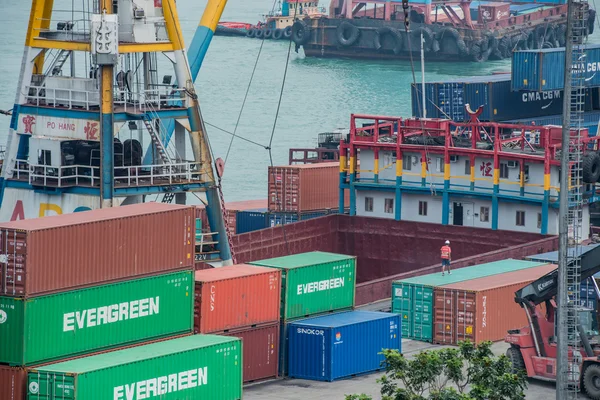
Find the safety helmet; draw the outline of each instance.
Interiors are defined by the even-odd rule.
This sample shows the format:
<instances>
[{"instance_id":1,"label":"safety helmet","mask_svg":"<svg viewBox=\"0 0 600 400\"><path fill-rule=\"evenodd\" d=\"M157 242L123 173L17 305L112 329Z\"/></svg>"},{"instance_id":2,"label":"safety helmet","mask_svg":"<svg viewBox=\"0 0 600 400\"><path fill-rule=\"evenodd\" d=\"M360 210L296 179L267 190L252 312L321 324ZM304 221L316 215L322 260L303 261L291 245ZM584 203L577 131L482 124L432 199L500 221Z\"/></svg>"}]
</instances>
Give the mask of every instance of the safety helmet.
<instances>
[{"instance_id":1,"label":"safety helmet","mask_svg":"<svg viewBox=\"0 0 600 400\"><path fill-rule=\"evenodd\" d=\"M447 245L451 244L450 243L449 240L446 240L445 243Z\"/></svg>"}]
</instances>

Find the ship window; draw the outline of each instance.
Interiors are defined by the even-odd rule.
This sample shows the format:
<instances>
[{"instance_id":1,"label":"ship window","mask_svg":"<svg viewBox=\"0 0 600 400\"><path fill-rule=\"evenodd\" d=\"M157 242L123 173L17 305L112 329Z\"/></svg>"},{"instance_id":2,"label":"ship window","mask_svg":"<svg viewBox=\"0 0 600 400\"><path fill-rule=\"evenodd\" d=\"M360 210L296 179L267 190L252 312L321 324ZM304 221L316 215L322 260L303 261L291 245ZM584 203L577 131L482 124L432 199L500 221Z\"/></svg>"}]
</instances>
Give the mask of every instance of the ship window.
<instances>
[{"instance_id":1,"label":"ship window","mask_svg":"<svg viewBox=\"0 0 600 400\"><path fill-rule=\"evenodd\" d=\"M38 163L41 165L51 165L51 151L49 150L40 150L39 152Z\"/></svg>"},{"instance_id":2,"label":"ship window","mask_svg":"<svg viewBox=\"0 0 600 400\"><path fill-rule=\"evenodd\" d=\"M541 229L542 223L542 215L543 214L539 213L536 215L538 216L537 221L537 228L540 229Z\"/></svg>"},{"instance_id":3,"label":"ship window","mask_svg":"<svg viewBox=\"0 0 600 400\"><path fill-rule=\"evenodd\" d=\"M394 199L385 199L384 212L392 214L393 213L394 203Z\"/></svg>"},{"instance_id":4,"label":"ship window","mask_svg":"<svg viewBox=\"0 0 600 400\"><path fill-rule=\"evenodd\" d=\"M425 201L419 201L419 215L426 216L427 216L427 202Z\"/></svg>"},{"instance_id":5,"label":"ship window","mask_svg":"<svg viewBox=\"0 0 600 400\"><path fill-rule=\"evenodd\" d=\"M465 160L465 175L469 175L470 177L471 171L470 160L466 159L468 160Z\"/></svg>"},{"instance_id":6,"label":"ship window","mask_svg":"<svg viewBox=\"0 0 600 400\"><path fill-rule=\"evenodd\" d=\"M481 207L480 210L480 222L489 222L489 207Z\"/></svg>"},{"instance_id":7,"label":"ship window","mask_svg":"<svg viewBox=\"0 0 600 400\"><path fill-rule=\"evenodd\" d=\"M437 158L436 161L436 166L437 172L444 172L444 159L442 158Z\"/></svg>"},{"instance_id":8,"label":"ship window","mask_svg":"<svg viewBox=\"0 0 600 400\"><path fill-rule=\"evenodd\" d=\"M500 178L503 179L508 179L509 177L509 173L508 164L506 163L501 163L500 166Z\"/></svg>"},{"instance_id":9,"label":"ship window","mask_svg":"<svg viewBox=\"0 0 600 400\"><path fill-rule=\"evenodd\" d=\"M412 165L412 156L407 156L403 157L403 169L405 170L409 170L410 172Z\"/></svg>"},{"instance_id":10,"label":"ship window","mask_svg":"<svg viewBox=\"0 0 600 400\"><path fill-rule=\"evenodd\" d=\"M517 211L516 214L516 226L525 226L525 211Z\"/></svg>"},{"instance_id":11,"label":"ship window","mask_svg":"<svg viewBox=\"0 0 600 400\"><path fill-rule=\"evenodd\" d=\"M373 210L373 198L371 197L366 197L365 200L365 211L370 212L374 211Z\"/></svg>"}]
</instances>

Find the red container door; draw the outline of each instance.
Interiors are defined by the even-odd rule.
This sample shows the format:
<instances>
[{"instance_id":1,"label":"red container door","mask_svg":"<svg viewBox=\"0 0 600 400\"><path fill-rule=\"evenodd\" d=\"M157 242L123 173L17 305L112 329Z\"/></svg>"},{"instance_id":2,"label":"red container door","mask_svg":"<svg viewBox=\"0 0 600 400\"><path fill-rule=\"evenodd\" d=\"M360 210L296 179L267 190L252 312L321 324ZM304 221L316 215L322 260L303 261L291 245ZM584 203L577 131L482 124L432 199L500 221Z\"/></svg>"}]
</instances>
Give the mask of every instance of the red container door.
<instances>
[{"instance_id":1,"label":"red container door","mask_svg":"<svg viewBox=\"0 0 600 400\"><path fill-rule=\"evenodd\" d=\"M272 324L235 332L227 332L224 336L238 337L242 339L243 355L243 382L246 383L277 377L278 372L279 346L279 323Z\"/></svg>"},{"instance_id":2,"label":"red container door","mask_svg":"<svg viewBox=\"0 0 600 400\"><path fill-rule=\"evenodd\" d=\"M13 230L4 229L0 229L0 249L4 259L0 260L0 294L12 296L24 296L26 293L25 278L26 280L26 261L27 245L26 241L27 237L25 233L18 233Z\"/></svg>"},{"instance_id":3,"label":"red container door","mask_svg":"<svg viewBox=\"0 0 600 400\"><path fill-rule=\"evenodd\" d=\"M11 367L4 365L0 365L0 399L5 400L22 400L26 398L27 372L25 369L16 367Z\"/></svg>"},{"instance_id":4,"label":"red container door","mask_svg":"<svg viewBox=\"0 0 600 400\"><path fill-rule=\"evenodd\" d=\"M434 314L433 318L434 326L433 339L435 344L456 344L456 318L455 291L450 290L446 290L442 288L435 288L434 295Z\"/></svg>"},{"instance_id":5,"label":"red container door","mask_svg":"<svg viewBox=\"0 0 600 400\"><path fill-rule=\"evenodd\" d=\"M456 291L455 297L456 307L456 344L459 341L469 340L474 343L476 343L476 322L477 300L476 293L467 291Z\"/></svg>"}]
</instances>

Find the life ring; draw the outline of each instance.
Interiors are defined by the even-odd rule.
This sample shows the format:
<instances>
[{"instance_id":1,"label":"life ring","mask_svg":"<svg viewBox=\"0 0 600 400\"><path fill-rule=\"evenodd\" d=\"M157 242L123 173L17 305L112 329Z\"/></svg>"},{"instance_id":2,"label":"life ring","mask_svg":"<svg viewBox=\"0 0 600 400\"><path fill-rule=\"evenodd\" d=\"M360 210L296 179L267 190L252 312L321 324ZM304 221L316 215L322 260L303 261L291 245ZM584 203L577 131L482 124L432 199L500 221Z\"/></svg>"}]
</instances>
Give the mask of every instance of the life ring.
<instances>
[{"instance_id":1,"label":"life ring","mask_svg":"<svg viewBox=\"0 0 600 400\"><path fill-rule=\"evenodd\" d=\"M469 54L469 51L466 45L464 40L456 29L447 27L440 30L436 35L438 39L440 46L440 51L444 53L454 54L454 46L456 49L456 54L460 56L464 56Z\"/></svg>"},{"instance_id":2,"label":"life ring","mask_svg":"<svg viewBox=\"0 0 600 400\"><path fill-rule=\"evenodd\" d=\"M280 40L283 36L283 31L280 29L275 29L272 34L272 38L275 40Z\"/></svg>"},{"instance_id":3,"label":"life ring","mask_svg":"<svg viewBox=\"0 0 600 400\"><path fill-rule=\"evenodd\" d=\"M252 28L250 28L246 33L246 37L253 38L255 37L256 33L256 29Z\"/></svg>"},{"instance_id":4,"label":"life ring","mask_svg":"<svg viewBox=\"0 0 600 400\"><path fill-rule=\"evenodd\" d=\"M294 22L292 28L292 32L291 37L294 43L298 45L303 45L307 43L310 39L311 35L311 29L306 22L302 20L298 20Z\"/></svg>"},{"instance_id":5,"label":"life ring","mask_svg":"<svg viewBox=\"0 0 600 400\"><path fill-rule=\"evenodd\" d=\"M436 42L434 33L429 28L424 26L420 26L415 29L410 33L411 37L411 43L416 43L411 46L415 50L420 49L421 34L423 35L424 43L424 51L427 52L431 51L435 52L439 51L439 44Z\"/></svg>"},{"instance_id":6,"label":"life ring","mask_svg":"<svg viewBox=\"0 0 600 400\"><path fill-rule=\"evenodd\" d=\"M264 35L264 32L266 32L262 29L256 29L255 34L255 38L260 39L262 39Z\"/></svg>"},{"instance_id":7,"label":"life ring","mask_svg":"<svg viewBox=\"0 0 600 400\"><path fill-rule=\"evenodd\" d=\"M391 28L387 27L383 27L376 30L374 38L374 44L375 50L380 50L382 47L381 41L381 37L385 35L390 35L394 40L395 44L393 50L394 54L399 54L404 46L403 38L400 32L396 29Z\"/></svg>"},{"instance_id":8,"label":"life ring","mask_svg":"<svg viewBox=\"0 0 600 400\"><path fill-rule=\"evenodd\" d=\"M600 154L593 152L591 152L584 155L582 162L582 177L584 182L589 183L593 183L597 182L600 177Z\"/></svg>"},{"instance_id":9,"label":"life ring","mask_svg":"<svg viewBox=\"0 0 600 400\"><path fill-rule=\"evenodd\" d=\"M266 28L263 35L264 39L271 39L273 35L273 29L267 28Z\"/></svg>"},{"instance_id":10,"label":"life ring","mask_svg":"<svg viewBox=\"0 0 600 400\"><path fill-rule=\"evenodd\" d=\"M347 21L343 21L337 28L337 39L339 43L343 46L352 46L358 39L361 33L359 28L352 24Z\"/></svg>"},{"instance_id":11,"label":"life ring","mask_svg":"<svg viewBox=\"0 0 600 400\"><path fill-rule=\"evenodd\" d=\"M283 31L283 37L286 39L290 39L292 35L292 26L287 26Z\"/></svg>"}]
</instances>

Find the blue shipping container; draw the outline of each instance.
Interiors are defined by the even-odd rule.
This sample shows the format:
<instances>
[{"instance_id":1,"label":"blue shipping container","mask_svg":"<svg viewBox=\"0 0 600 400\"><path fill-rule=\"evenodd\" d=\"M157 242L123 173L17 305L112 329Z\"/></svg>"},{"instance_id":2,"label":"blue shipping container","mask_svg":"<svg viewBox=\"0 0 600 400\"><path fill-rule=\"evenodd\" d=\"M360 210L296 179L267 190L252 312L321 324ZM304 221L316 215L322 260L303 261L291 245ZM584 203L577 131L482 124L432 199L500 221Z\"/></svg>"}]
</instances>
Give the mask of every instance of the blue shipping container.
<instances>
[{"instance_id":1,"label":"blue shipping container","mask_svg":"<svg viewBox=\"0 0 600 400\"><path fill-rule=\"evenodd\" d=\"M289 324L288 340L289 344L289 376L304 379L324 381L329 381L375 371L383 368L382 364L384 357L380 352L384 349L392 349L401 350L401 341L400 316L396 314L362 311L351 311L319 317L300 320Z\"/></svg>"},{"instance_id":2,"label":"blue shipping container","mask_svg":"<svg viewBox=\"0 0 600 400\"><path fill-rule=\"evenodd\" d=\"M550 116L543 116L503 121L504 122L520 124L530 124L534 121L537 126L550 125L555 125L562 126L562 115L554 115ZM598 127L600 120L600 111L591 111L589 112L585 112L583 116L582 127L588 129L590 137L597 135Z\"/></svg>"},{"instance_id":3,"label":"blue shipping container","mask_svg":"<svg viewBox=\"0 0 600 400\"><path fill-rule=\"evenodd\" d=\"M553 49L526 50L513 52L512 63L512 90L519 91L534 91L538 92L552 90L562 90L564 87L564 69L565 57L564 48L551 48ZM584 77L585 87L596 87L600 86L600 45L587 45L585 51L585 56L579 64L573 66L579 77Z\"/></svg>"},{"instance_id":4,"label":"blue shipping container","mask_svg":"<svg viewBox=\"0 0 600 400\"><path fill-rule=\"evenodd\" d=\"M488 76L481 76L443 82L433 82L425 84L426 114L427 118L448 118L458 122L469 120L468 114L466 113L465 104L469 104L472 110L476 110L479 106L483 106L483 112L478 119L482 121L489 121L494 122L538 116L550 116L562 113L562 90L555 90L538 93L534 92L519 92L511 91L511 79L508 73ZM421 84L412 84L412 111L414 116L421 117L422 101L421 93L423 89ZM585 100L585 111L592 110L592 97L588 91Z\"/></svg>"},{"instance_id":5,"label":"blue shipping container","mask_svg":"<svg viewBox=\"0 0 600 400\"><path fill-rule=\"evenodd\" d=\"M269 221L267 212L248 211L238 211L236 214L236 233L238 234L245 233L262 229L269 227Z\"/></svg>"}]
</instances>

